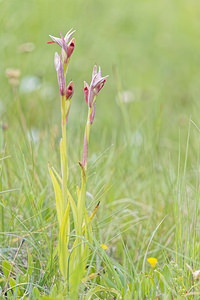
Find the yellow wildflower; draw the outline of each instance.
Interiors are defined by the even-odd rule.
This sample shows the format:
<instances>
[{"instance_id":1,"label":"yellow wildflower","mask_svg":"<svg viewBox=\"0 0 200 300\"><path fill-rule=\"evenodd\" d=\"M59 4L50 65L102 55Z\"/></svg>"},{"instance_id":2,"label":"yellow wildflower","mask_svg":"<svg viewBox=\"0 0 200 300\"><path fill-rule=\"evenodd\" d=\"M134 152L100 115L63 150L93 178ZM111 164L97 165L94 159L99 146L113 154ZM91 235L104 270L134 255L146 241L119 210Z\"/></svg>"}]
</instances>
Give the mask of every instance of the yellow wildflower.
<instances>
[{"instance_id":1,"label":"yellow wildflower","mask_svg":"<svg viewBox=\"0 0 200 300\"><path fill-rule=\"evenodd\" d=\"M147 260L151 265L152 269L157 263L157 259L152 257L148 258Z\"/></svg>"},{"instance_id":2,"label":"yellow wildflower","mask_svg":"<svg viewBox=\"0 0 200 300\"><path fill-rule=\"evenodd\" d=\"M101 244L102 249L106 250L108 248L105 244Z\"/></svg>"}]
</instances>

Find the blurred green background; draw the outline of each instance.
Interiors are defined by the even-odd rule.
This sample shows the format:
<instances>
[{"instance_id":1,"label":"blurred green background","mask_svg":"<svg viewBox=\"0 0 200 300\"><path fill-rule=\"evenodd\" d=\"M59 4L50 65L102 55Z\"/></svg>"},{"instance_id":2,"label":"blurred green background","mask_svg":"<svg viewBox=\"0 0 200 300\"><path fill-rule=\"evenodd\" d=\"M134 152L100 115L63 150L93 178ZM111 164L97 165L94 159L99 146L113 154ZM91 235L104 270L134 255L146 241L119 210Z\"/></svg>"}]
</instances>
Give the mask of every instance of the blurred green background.
<instances>
[{"instance_id":1,"label":"blurred green background","mask_svg":"<svg viewBox=\"0 0 200 300\"><path fill-rule=\"evenodd\" d=\"M77 161L81 158L84 127L87 114L87 107L83 95L83 80L90 82L92 70L95 62L102 67L102 75L110 74L106 84L98 98L96 114L91 137L91 147L89 151L90 163L89 169L91 182L88 189L94 196L93 208L98 199L104 199L104 208L100 208L103 217L106 208L110 211L119 210L123 202L113 209L114 200L129 197L134 200L132 210L139 212L139 216L151 217L150 228L154 229L159 215L159 220L171 211L173 200L173 185L176 180L176 174L179 153L185 153L186 141L190 118L199 128L200 94L200 2L196 0L110 0L106 1L98 0L70 1L54 0L8 0L0 2L0 113L2 122L9 124L6 133L1 132L2 138L2 152L6 144L6 150L3 154L12 156L8 163L9 167L2 178L2 190L18 188L26 194L27 189L32 188L36 195L47 186L51 193L51 199L44 202L44 207L54 207L53 193L47 168L48 160L59 169L60 105L59 94L53 60L55 51L61 51L57 45L48 45L49 35L59 36L60 31L64 34L71 28L75 29L76 46L70 63L68 79L74 79L75 88L69 120L69 152L72 175L77 178L78 168ZM21 120L17 110L12 89L5 75L6 68L18 68L21 72L19 89L17 93L31 142L31 152L28 145L27 138L22 129ZM193 167L197 165L199 149L199 130L191 123L190 150L188 156L190 172L188 176L189 181L195 182ZM23 205L22 194L13 194L13 202L18 206ZM33 51L24 53L22 45L29 42L33 43ZM32 91L27 90L28 84L26 80L33 77L36 82ZM119 107L118 91L119 87L123 108ZM105 227L105 234L109 238L113 234ZM117 70L121 88L114 75ZM127 146L126 139L127 134L129 142ZM126 113L124 118L122 110Z\"/></svg>"},{"instance_id":2,"label":"blurred green background","mask_svg":"<svg viewBox=\"0 0 200 300\"><path fill-rule=\"evenodd\" d=\"M91 77L91 71L95 62L102 67L102 73L111 75L103 93L99 98L97 110L97 118L102 121L100 126L104 125L108 126L108 132L112 128L121 127L120 115L116 106L116 87L113 76L113 66L117 67L121 79L122 89L130 91L131 103L127 104L130 120L130 125L133 131L139 122L149 119L152 123L152 118L162 110L162 122L163 138L168 138L168 133L177 136L179 126L187 125L188 116L198 111L199 104L200 78L200 54L200 41L199 37L200 29L199 13L200 5L198 1L154 1L150 0L146 1L59 1L48 0L38 1L10 1L0 1L0 14L1 20L0 39L1 71L0 75L1 93L1 116L7 111L7 106L12 103L10 89L5 73L6 67L21 69L21 78L28 76L38 76L41 84L41 91L29 95L21 93L21 101L25 107L26 115L32 126L52 126L59 113L57 82L53 62L54 52L59 50L56 45L47 45L48 34L59 36L60 30L64 34L71 28L76 29L76 47L70 67L69 74L69 79L74 78L76 89L72 109L73 113L72 124L76 118L84 122L86 108L82 96L83 80L90 81ZM20 45L28 42L34 43L34 51L29 53L20 53Z\"/></svg>"}]
</instances>

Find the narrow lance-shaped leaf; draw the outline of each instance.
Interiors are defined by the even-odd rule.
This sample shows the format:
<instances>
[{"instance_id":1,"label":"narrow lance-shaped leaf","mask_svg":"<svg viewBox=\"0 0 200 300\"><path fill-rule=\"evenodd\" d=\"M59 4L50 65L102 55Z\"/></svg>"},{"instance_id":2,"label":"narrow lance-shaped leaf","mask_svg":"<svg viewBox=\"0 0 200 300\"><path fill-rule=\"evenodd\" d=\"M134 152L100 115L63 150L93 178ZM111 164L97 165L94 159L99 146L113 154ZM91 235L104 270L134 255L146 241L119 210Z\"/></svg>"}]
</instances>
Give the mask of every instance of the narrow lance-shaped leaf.
<instances>
[{"instance_id":1,"label":"narrow lance-shaped leaf","mask_svg":"<svg viewBox=\"0 0 200 300\"><path fill-rule=\"evenodd\" d=\"M63 198L61 189L59 184L53 172L49 166L49 171L52 181L54 189L55 196L56 202L57 215L59 224L59 228L61 226L63 215Z\"/></svg>"},{"instance_id":2,"label":"narrow lance-shaped leaf","mask_svg":"<svg viewBox=\"0 0 200 300\"><path fill-rule=\"evenodd\" d=\"M77 207L75 202L70 192L68 191L70 190L67 190L69 202L70 202L70 207L71 205L73 215L75 230L75 232L77 232L78 220Z\"/></svg>"},{"instance_id":3,"label":"narrow lance-shaped leaf","mask_svg":"<svg viewBox=\"0 0 200 300\"><path fill-rule=\"evenodd\" d=\"M69 253L68 246L70 230L70 223L69 214L70 204L68 203L63 220L60 228L59 237L58 252L60 269L63 276L66 281L67 278L67 269Z\"/></svg>"},{"instance_id":4,"label":"narrow lance-shaped leaf","mask_svg":"<svg viewBox=\"0 0 200 300\"><path fill-rule=\"evenodd\" d=\"M80 161L79 164L81 168L82 175L82 179L81 188L79 194L77 207L78 211L78 218L79 226L79 230L78 234L81 235L82 231L83 220L84 216L85 209L86 193L86 178L85 169L82 163Z\"/></svg>"},{"instance_id":5,"label":"narrow lance-shaped leaf","mask_svg":"<svg viewBox=\"0 0 200 300\"><path fill-rule=\"evenodd\" d=\"M87 223L91 223L92 219L93 219L100 204L100 201L99 201L96 206L93 212L89 218L89 222ZM85 223L82 227L82 231L84 235L85 227ZM91 228L92 230L92 227Z\"/></svg>"}]
</instances>

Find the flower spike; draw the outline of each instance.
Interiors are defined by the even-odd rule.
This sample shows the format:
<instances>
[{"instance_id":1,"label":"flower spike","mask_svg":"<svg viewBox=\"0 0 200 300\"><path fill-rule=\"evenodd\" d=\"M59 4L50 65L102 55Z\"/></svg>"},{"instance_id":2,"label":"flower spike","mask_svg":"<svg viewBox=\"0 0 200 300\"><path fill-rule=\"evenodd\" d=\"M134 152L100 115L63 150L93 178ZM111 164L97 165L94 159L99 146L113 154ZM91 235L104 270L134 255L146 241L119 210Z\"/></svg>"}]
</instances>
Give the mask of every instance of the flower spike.
<instances>
[{"instance_id":1,"label":"flower spike","mask_svg":"<svg viewBox=\"0 0 200 300\"><path fill-rule=\"evenodd\" d=\"M85 82L84 83L84 91L85 99L88 104L89 107L91 108L93 104L94 100L94 98L100 91L103 87L106 81L106 79L108 76L109 75L102 77L101 74L101 69L99 66L99 70L97 74L97 67L96 63L93 69L92 78L92 80L90 86Z\"/></svg>"},{"instance_id":2,"label":"flower spike","mask_svg":"<svg viewBox=\"0 0 200 300\"><path fill-rule=\"evenodd\" d=\"M97 69L94 69L96 72L93 71L93 74L96 74L94 75L93 76L91 84L93 88L95 94L96 96L103 87L106 81L106 79L108 76L109 75L102 77L101 74L101 69L99 66L99 70L98 74L96 70Z\"/></svg>"},{"instance_id":3,"label":"flower spike","mask_svg":"<svg viewBox=\"0 0 200 300\"><path fill-rule=\"evenodd\" d=\"M88 117L85 128L84 142L83 147L83 154L82 163L85 169L87 169L88 145L89 143L90 132L91 124L92 126L94 120L96 108L96 97L99 92L103 87L106 81L107 76L102 77L101 74L101 69L99 66L99 70L97 74L97 65L95 64L93 69L92 76L92 80L90 86L84 80L84 97L87 104L88 102Z\"/></svg>"}]
</instances>

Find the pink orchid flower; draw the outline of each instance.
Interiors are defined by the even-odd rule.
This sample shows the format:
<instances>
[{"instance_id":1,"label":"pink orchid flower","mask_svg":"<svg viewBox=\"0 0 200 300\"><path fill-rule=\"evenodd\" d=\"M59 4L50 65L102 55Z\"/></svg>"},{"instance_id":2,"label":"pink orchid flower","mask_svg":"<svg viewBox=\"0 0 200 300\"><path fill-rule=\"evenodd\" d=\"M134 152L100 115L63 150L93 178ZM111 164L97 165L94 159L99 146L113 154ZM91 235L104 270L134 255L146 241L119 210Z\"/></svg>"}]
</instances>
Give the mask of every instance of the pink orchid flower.
<instances>
[{"instance_id":1,"label":"pink orchid flower","mask_svg":"<svg viewBox=\"0 0 200 300\"><path fill-rule=\"evenodd\" d=\"M91 107L93 103L94 97L95 96L98 94L103 87L106 81L106 79L108 76L109 75L102 77L101 74L101 69L99 66L99 70L97 74L97 67L96 63L93 69L92 78L92 80L90 86L86 83L88 82L84 82L84 92L85 100L88 104L89 107Z\"/></svg>"},{"instance_id":2,"label":"pink orchid flower","mask_svg":"<svg viewBox=\"0 0 200 300\"><path fill-rule=\"evenodd\" d=\"M49 35L52 40L53 41L48 42L48 44L55 43L57 43L62 49L62 54L63 62L66 63L68 59L69 59L73 52L75 47L75 41L74 37L69 43L69 41L74 33L76 31L74 30L73 32L71 28L63 38L62 32L61 34L60 32L61 38L55 37L51 35Z\"/></svg>"}]
</instances>

